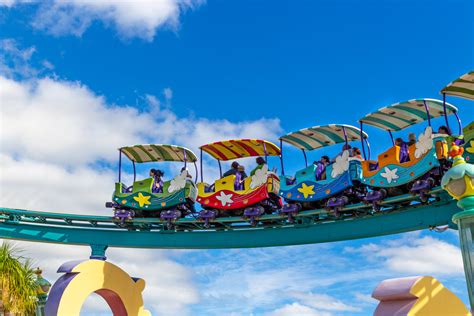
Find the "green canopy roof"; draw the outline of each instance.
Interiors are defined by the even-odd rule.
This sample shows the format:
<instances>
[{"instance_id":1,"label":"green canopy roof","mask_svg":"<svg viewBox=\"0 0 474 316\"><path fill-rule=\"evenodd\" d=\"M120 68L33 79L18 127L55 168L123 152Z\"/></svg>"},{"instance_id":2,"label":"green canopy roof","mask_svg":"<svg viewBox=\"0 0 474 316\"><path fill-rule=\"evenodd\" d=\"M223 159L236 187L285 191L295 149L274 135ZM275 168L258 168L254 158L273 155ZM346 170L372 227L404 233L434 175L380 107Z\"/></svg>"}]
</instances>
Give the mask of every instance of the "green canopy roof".
<instances>
[{"instance_id":1,"label":"green canopy roof","mask_svg":"<svg viewBox=\"0 0 474 316\"><path fill-rule=\"evenodd\" d=\"M169 161L180 161L184 162L186 157L186 162L193 162L197 161L197 157L191 150L184 147L172 145L154 144L146 144L142 145L137 145L125 147L118 149L127 156L131 160L138 163L150 162Z\"/></svg>"},{"instance_id":2,"label":"green canopy roof","mask_svg":"<svg viewBox=\"0 0 474 316\"><path fill-rule=\"evenodd\" d=\"M438 100L425 98L427 99L415 99L395 104L382 108L375 112L371 113L360 119L360 122L380 128L389 131L398 131L406 128L410 126L427 120L428 116L426 112L425 105L426 104L430 114L431 119L439 117L444 115L443 101ZM446 111L447 115L457 112L457 108L446 102Z\"/></svg>"},{"instance_id":3,"label":"green canopy roof","mask_svg":"<svg viewBox=\"0 0 474 316\"><path fill-rule=\"evenodd\" d=\"M474 70L468 73L455 80L449 84L440 91L442 95L443 94L461 97L472 100L474 100Z\"/></svg>"},{"instance_id":4,"label":"green canopy roof","mask_svg":"<svg viewBox=\"0 0 474 316\"><path fill-rule=\"evenodd\" d=\"M300 149L307 150L312 150L323 147L345 142L344 131L346 134L347 140L350 141L360 140L360 129L354 126L338 124L329 124L331 125L316 126L299 130L280 137L281 140L290 144ZM364 133L364 138L368 138L368 134Z\"/></svg>"}]
</instances>

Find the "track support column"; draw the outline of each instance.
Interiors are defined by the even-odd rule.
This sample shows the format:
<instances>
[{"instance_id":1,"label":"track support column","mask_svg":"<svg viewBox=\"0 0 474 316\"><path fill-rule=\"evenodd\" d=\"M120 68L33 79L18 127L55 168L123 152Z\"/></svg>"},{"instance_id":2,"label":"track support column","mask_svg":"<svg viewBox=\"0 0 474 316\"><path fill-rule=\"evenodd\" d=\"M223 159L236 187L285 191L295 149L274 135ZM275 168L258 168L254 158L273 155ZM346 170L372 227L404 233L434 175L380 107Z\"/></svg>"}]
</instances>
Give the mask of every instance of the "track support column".
<instances>
[{"instance_id":1,"label":"track support column","mask_svg":"<svg viewBox=\"0 0 474 316\"><path fill-rule=\"evenodd\" d=\"M105 255L108 245L96 244L92 244L90 245L91 249L91 254L90 259L104 260L104 262L107 258Z\"/></svg>"},{"instance_id":2,"label":"track support column","mask_svg":"<svg viewBox=\"0 0 474 316\"><path fill-rule=\"evenodd\" d=\"M453 215L452 221L457 224L459 232L462 256L471 309L474 310L474 219L474 165L465 162L465 160L462 156L464 148L456 146L454 142L450 151L450 156L453 157L453 167L445 173L442 179L442 187L452 196L459 201L457 205L462 211Z\"/></svg>"}]
</instances>

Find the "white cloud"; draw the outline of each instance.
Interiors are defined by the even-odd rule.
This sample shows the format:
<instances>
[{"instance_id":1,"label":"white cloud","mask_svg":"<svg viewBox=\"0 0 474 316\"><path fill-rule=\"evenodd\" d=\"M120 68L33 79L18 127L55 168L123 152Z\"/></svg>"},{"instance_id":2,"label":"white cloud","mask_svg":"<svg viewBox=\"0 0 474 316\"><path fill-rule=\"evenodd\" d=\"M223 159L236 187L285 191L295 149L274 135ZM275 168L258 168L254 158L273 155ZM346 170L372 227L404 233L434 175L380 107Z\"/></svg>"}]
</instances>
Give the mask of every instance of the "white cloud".
<instances>
[{"instance_id":1,"label":"white cloud","mask_svg":"<svg viewBox=\"0 0 474 316\"><path fill-rule=\"evenodd\" d=\"M180 17L187 10L194 9L203 4L205 0L139 0L133 1L111 0L54 0L43 2L35 1L1 0L0 6L12 7L17 4L30 2L39 7L32 23L35 28L44 30L51 34L58 36L71 34L75 36L81 36L91 25L95 21L100 21L104 26L114 28L122 38L138 37L151 42L159 28L168 28L172 30L178 30Z\"/></svg>"},{"instance_id":2,"label":"white cloud","mask_svg":"<svg viewBox=\"0 0 474 316\"><path fill-rule=\"evenodd\" d=\"M365 256L370 257L375 261L383 260L383 264L391 271L407 275L432 275L436 276L441 275L460 275L464 274L461 252L458 247L442 240L428 236L421 238L417 235L411 235L413 236L400 239L390 243L372 244L374 243L364 245L358 248L346 248L345 253L359 253Z\"/></svg>"},{"instance_id":3,"label":"white cloud","mask_svg":"<svg viewBox=\"0 0 474 316\"><path fill-rule=\"evenodd\" d=\"M266 313L265 316L296 316L294 315L303 316L331 316L331 313L326 312L322 312L312 308L295 302L296 303L288 304L269 313Z\"/></svg>"},{"instance_id":4,"label":"white cloud","mask_svg":"<svg viewBox=\"0 0 474 316\"><path fill-rule=\"evenodd\" d=\"M8 77L12 77L19 76L26 78L36 76L40 73L40 69L31 66L31 61L32 57L36 50L37 49L33 46L24 49L20 48L16 40L10 38L8 39L0 39L0 73ZM54 66L52 64L46 61L42 61L46 63L50 66Z\"/></svg>"},{"instance_id":5,"label":"white cloud","mask_svg":"<svg viewBox=\"0 0 474 316\"><path fill-rule=\"evenodd\" d=\"M359 311L360 309L349 305L340 300L337 299L331 296L326 294L309 293L299 292L300 291L291 293L291 296L303 304L314 308L319 310L336 311Z\"/></svg>"}]
</instances>

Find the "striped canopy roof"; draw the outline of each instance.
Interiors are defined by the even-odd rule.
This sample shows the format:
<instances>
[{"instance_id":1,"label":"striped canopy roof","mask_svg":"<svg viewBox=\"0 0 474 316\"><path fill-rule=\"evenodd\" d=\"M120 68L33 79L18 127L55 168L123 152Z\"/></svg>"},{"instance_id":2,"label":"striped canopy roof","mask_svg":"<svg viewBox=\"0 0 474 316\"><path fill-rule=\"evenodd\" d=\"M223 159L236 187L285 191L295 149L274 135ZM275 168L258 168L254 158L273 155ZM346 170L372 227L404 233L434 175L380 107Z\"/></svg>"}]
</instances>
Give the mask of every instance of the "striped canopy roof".
<instances>
[{"instance_id":1,"label":"striped canopy roof","mask_svg":"<svg viewBox=\"0 0 474 316\"><path fill-rule=\"evenodd\" d=\"M184 147L172 145L154 144L146 144L144 145L136 145L127 147L123 147L118 149L123 153L131 160L138 163L150 162L169 161L185 161L185 154L186 156L186 162L197 162L197 157L191 150Z\"/></svg>"},{"instance_id":2,"label":"striped canopy roof","mask_svg":"<svg viewBox=\"0 0 474 316\"><path fill-rule=\"evenodd\" d=\"M474 70L468 73L455 80L449 84L440 91L443 94L461 97L472 100L474 100Z\"/></svg>"},{"instance_id":3,"label":"striped canopy roof","mask_svg":"<svg viewBox=\"0 0 474 316\"><path fill-rule=\"evenodd\" d=\"M445 115L444 114L443 105L443 101L432 99L414 99L404 102L398 103L382 108L375 112L371 113L360 119L360 122L380 128L389 131L398 131L404 129L409 126L425 121L428 119L424 104L426 103L430 114L431 119ZM457 108L446 102L446 110L448 115L457 112Z\"/></svg>"},{"instance_id":4,"label":"striped canopy roof","mask_svg":"<svg viewBox=\"0 0 474 316\"><path fill-rule=\"evenodd\" d=\"M281 153L280 148L276 145L268 141L256 139L240 139L236 140L227 140L204 145L199 148L209 154L215 159L225 161L239 158L243 158L260 156L264 156L266 151L266 156L279 156Z\"/></svg>"},{"instance_id":5,"label":"striped canopy roof","mask_svg":"<svg viewBox=\"0 0 474 316\"><path fill-rule=\"evenodd\" d=\"M360 140L360 129L354 126L338 124L329 124L331 125L317 126L303 129L280 137L280 139L300 149L307 150L313 150L318 148L332 145L345 142L344 130L348 141ZM368 138L368 134L364 133L364 138Z\"/></svg>"}]
</instances>

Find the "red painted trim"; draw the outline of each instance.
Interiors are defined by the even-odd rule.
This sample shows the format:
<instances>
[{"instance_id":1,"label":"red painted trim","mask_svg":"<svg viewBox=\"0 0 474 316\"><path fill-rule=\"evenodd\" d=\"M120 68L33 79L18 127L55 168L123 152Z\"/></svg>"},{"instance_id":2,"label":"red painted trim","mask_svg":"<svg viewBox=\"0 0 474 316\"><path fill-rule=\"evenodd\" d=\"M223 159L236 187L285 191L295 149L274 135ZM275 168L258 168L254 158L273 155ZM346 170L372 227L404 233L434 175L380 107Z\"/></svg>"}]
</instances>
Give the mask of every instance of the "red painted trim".
<instances>
[{"instance_id":1,"label":"red painted trim","mask_svg":"<svg viewBox=\"0 0 474 316\"><path fill-rule=\"evenodd\" d=\"M227 190L219 191L208 197L198 196L199 202L201 205L218 209L238 209L250 206L255 204L269 197L267 190L267 184L264 184L258 188L258 189L247 194L240 194ZM222 191L225 194L232 194L231 198L234 202L229 206L223 206L220 200L216 199L218 195L219 197ZM244 203L245 200L248 203Z\"/></svg>"}]
</instances>

